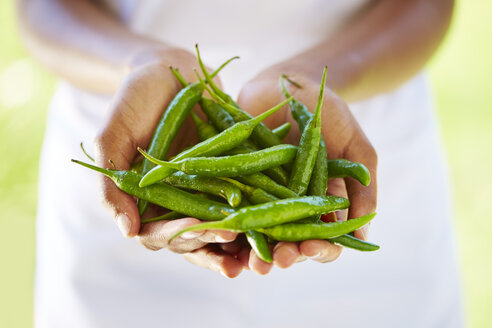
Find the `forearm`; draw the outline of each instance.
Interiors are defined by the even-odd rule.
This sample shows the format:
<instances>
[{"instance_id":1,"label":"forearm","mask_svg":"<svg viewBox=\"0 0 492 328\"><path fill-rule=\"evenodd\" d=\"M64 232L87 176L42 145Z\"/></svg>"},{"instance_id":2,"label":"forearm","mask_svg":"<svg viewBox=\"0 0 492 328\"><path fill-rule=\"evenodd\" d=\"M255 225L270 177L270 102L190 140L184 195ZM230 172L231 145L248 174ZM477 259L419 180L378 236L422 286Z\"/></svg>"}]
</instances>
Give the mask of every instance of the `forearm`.
<instances>
[{"instance_id":1,"label":"forearm","mask_svg":"<svg viewBox=\"0 0 492 328\"><path fill-rule=\"evenodd\" d=\"M97 92L114 92L125 75L128 65L137 53L147 48L158 47L166 48L164 44L136 34L132 32L108 12L99 7L89 0L17 0L17 9L21 34L28 49L41 63L61 77L82 88Z\"/></svg>"},{"instance_id":2,"label":"forearm","mask_svg":"<svg viewBox=\"0 0 492 328\"><path fill-rule=\"evenodd\" d=\"M382 0L376 2L343 28L331 38L289 60L291 65L295 67L302 67L303 73L318 81L322 71L323 66L328 66L328 85L347 101L360 100L384 92L392 90L410 78L420 70L435 51L443 38L449 25L453 6L453 0L410 0L406 1Z\"/></svg>"}]
</instances>

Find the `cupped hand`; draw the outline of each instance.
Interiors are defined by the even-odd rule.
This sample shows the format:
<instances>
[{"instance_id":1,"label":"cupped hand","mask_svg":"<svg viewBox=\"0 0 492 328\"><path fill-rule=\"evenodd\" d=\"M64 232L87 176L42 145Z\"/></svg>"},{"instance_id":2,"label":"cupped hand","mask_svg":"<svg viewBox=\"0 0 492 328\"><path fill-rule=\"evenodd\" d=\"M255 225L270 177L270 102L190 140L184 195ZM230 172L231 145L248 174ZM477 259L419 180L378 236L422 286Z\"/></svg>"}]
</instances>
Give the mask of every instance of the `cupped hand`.
<instances>
[{"instance_id":1,"label":"cupped hand","mask_svg":"<svg viewBox=\"0 0 492 328\"><path fill-rule=\"evenodd\" d=\"M376 205L376 193L377 187L376 178L377 156L374 149L350 111L345 102L332 91L326 87L322 112L322 135L326 145L328 158L344 158L349 160L363 163L369 170L371 174L371 183L368 187L364 187L352 178L330 180L328 184L328 194L349 198L351 204L349 211L337 212L338 220L352 219L375 211ZM318 99L320 79L314 80L300 74L294 69L284 70L274 67L263 72L244 86L241 91L237 102L244 109L255 116L270 108L285 99L279 85L279 78L282 73L287 73L290 78L302 86L302 89L286 83L288 90L295 99L304 104L312 113ZM323 240L309 240L299 243L281 242L277 244L273 250L274 263L281 268L286 268L297 262L308 258L320 262L327 262L335 260L341 253L342 247ZM291 122L292 127L298 127L287 108L269 117L264 123L272 129L286 122ZM268 272L272 265L261 261L252 251L249 261L250 268L254 271L263 274ZM288 143L297 144L300 137L299 128L293 128L285 140ZM368 233L368 225L354 232L355 237L366 240Z\"/></svg>"},{"instance_id":2,"label":"cupped hand","mask_svg":"<svg viewBox=\"0 0 492 328\"><path fill-rule=\"evenodd\" d=\"M113 99L109 109L109 115L96 139L96 161L99 166L127 171L138 157L137 147L146 148L163 113L181 87L170 71L168 66L178 67L188 82L196 79L192 69L198 66L196 59L191 53L177 49L166 49L140 54L133 59L131 69ZM191 233L178 238L168 245L169 237L186 226L198 223L197 219L187 218L170 221L153 222L141 225L135 198L118 189L109 178L103 177L101 181L102 201L112 214L115 221L124 236L131 237L137 236L140 243L149 249L157 250L165 247L174 252L181 253L194 252L194 262L202 266L213 269L231 277L238 275L243 267L235 257L225 252L216 252L213 257L208 243L226 243L235 240L236 234L223 231L210 231L202 233ZM187 120L172 144L170 154L198 142L191 121Z\"/></svg>"}]
</instances>

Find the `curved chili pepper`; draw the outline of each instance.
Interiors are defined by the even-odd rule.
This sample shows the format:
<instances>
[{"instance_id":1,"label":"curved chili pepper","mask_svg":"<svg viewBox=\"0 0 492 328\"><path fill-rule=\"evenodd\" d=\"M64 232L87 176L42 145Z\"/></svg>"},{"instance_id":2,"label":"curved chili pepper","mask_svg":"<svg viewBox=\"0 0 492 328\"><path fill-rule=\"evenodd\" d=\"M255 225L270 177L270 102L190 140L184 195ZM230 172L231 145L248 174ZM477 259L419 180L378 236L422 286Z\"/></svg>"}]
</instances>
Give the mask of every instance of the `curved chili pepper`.
<instances>
[{"instance_id":1,"label":"curved chili pepper","mask_svg":"<svg viewBox=\"0 0 492 328\"><path fill-rule=\"evenodd\" d=\"M176 212L203 220L219 220L225 218L227 213L235 212L232 208L224 204L199 197L173 187L165 183L159 183L146 187L142 188L138 186L141 176L131 171L120 171L102 168L76 160L71 161L103 174L112 179L119 189L131 195L163 207Z\"/></svg>"},{"instance_id":2,"label":"curved chili pepper","mask_svg":"<svg viewBox=\"0 0 492 328\"><path fill-rule=\"evenodd\" d=\"M255 173L290 162L294 157L297 151L297 147L292 145L285 144L268 148L255 152L243 154L217 157L197 157L187 158L177 161L166 162L158 160L149 155L139 148L138 150L148 159L164 168L178 170L190 174L214 177L231 177Z\"/></svg>"},{"instance_id":3,"label":"curved chili pepper","mask_svg":"<svg viewBox=\"0 0 492 328\"><path fill-rule=\"evenodd\" d=\"M262 233L252 230L248 230L245 234L247 238L248 242L258 257L262 260L268 263L274 262L273 260L269 245L265 237Z\"/></svg>"},{"instance_id":4,"label":"curved chili pepper","mask_svg":"<svg viewBox=\"0 0 492 328\"><path fill-rule=\"evenodd\" d=\"M340 236L348 233L360 228L369 222L374 218L375 213L345 221L325 223L292 223L282 224L267 228L256 228L255 230L263 233L271 238L280 241L286 241L293 242L318 239L327 239ZM225 220L215 222L218 223L222 222L228 219L223 219Z\"/></svg>"},{"instance_id":5,"label":"curved chili pepper","mask_svg":"<svg viewBox=\"0 0 492 328\"><path fill-rule=\"evenodd\" d=\"M305 195L308 189L319 148L321 137L321 110L323 103L327 68L325 67L323 72L319 96L314 115L309 122L303 131L299 144L298 150L292 171L288 187L299 195Z\"/></svg>"},{"instance_id":6,"label":"curved chili pepper","mask_svg":"<svg viewBox=\"0 0 492 328\"><path fill-rule=\"evenodd\" d=\"M188 114L201 98L204 88L200 83L195 83L181 89L168 106L164 113L155 130L148 149L149 153L156 158L164 159L173 140ZM155 165L151 162L145 159L143 160L142 174L145 174L151 170ZM142 215L149 205L144 201L139 200L138 203L139 213Z\"/></svg>"},{"instance_id":7,"label":"curved chili pepper","mask_svg":"<svg viewBox=\"0 0 492 328\"><path fill-rule=\"evenodd\" d=\"M266 228L298 220L303 218L347 208L351 204L346 198L331 196L305 196L296 198L280 200L262 204L241 208L223 220L215 222L208 222L185 228L170 238L169 242L186 231L191 231L211 229L227 230L235 232L242 232L250 230L256 230L261 232L261 228ZM348 222L355 220L349 220Z\"/></svg>"},{"instance_id":8,"label":"curved chili pepper","mask_svg":"<svg viewBox=\"0 0 492 328\"><path fill-rule=\"evenodd\" d=\"M348 160L344 159L333 159L327 161L328 169L328 175L329 179L336 178L342 178L351 177L355 179L365 186L369 186L371 179L370 174L367 168L363 164L356 162L352 162Z\"/></svg>"}]
</instances>

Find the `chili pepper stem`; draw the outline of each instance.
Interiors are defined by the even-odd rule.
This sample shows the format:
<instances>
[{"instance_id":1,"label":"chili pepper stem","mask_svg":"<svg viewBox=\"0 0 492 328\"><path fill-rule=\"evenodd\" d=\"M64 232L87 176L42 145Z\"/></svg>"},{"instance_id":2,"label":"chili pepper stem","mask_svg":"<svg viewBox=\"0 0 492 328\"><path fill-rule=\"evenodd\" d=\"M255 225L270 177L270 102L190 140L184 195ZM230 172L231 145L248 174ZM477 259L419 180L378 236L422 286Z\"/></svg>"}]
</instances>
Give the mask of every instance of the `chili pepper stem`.
<instances>
[{"instance_id":1,"label":"chili pepper stem","mask_svg":"<svg viewBox=\"0 0 492 328\"><path fill-rule=\"evenodd\" d=\"M226 66L232 61L240 58L239 56L235 56L227 60L221 65L213 72L210 75L211 78L213 78Z\"/></svg>"},{"instance_id":2,"label":"chili pepper stem","mask_svg":"<svg viewBox=\"0 0 492 328\"><path fill-rule=\"evenodd\" d=\"M285 97L287 98L291 97L290 93L287 90L285 84L285 79L287 79L287 76L284 74L282 74L280 78L280 80L281 90Z\"/></svg>"},{"instance_id":3,"label":"chili pepper stem","mask_svg":"<svg viewBox=\"0 0 492 328\"><path fill-rule=\"evenodd\" d=\"M187 86L188 84L182 75L179 71L179 69L172 66L169 67L169 68L178 81L182 84L183 87ZM229 59L221 65L213 72L210 75L211 78L213 78L220 73L220 71L232 61L240 58L239 56L235 56Z\"/></svg>"},{"instance_id":4,"label":"chili pepper stem","mask_svg":"<svg viewBox=\"0 0 492 328\"><path fill-rule=\"evenodd\" d=\"M321 83L318 100L315 110L314 115L315 120L316 118L316 124L319 125L321 124L321 109L323 104L324 98L324 94L326 83L327 67L325 66L323 71Z\"/></svg>"},{"instance_id":5,"label":"chili pepper stem","mask_svg":"<svg viewBox=\"0 0 492 328\"><path fill-rule=\"evenodd\" d=\"M254 126L255 126L268 117L279 110L284 106L290 101L294 98L291 97L283 101L277 105L268 110L252 119L251 118L251 123L252 121Z\"/></svg>"},{"instance_id":6,"label":"chili pepper stem","mask_svg":"<svg viewBox=\"0 0 492 328\"><path fill-rule=\"evenodd\" d=\"M227 101L227 103L233 103L233 100L218 87L214 82L211 75L208 72L201 58L200 52L198 46L198 44L195 44L195 47L197 55L198 62L206 81L211 87L214 91Z\"/></svg>"},{"instance_id":7,"label":"chili pepper stem","mask_svg":"<svg viewBox=\"0 0 492 328\"><path fill-rule=\"evenodd\" d=\"M91 162L95 162L94 158L87 153L83 145L83 142L81 142L80 145L81 149L84 154Z\"/></svg>"},{"instance_id":8,"label":"chili pepper stem","mask_svg":"<svg viewBox=\"0 0 492 328\"><path fill-rule=\"evenodd\" d=\"M188 83L184 78L179 71L179 69L172 67L174 66L169 66L169 68L176 79L180 82L183 87L185 87L189 84Z\"/></svg>"},{"instance_id":9,"label":"chili pepper stem","mask_svg":"<svg viewBox=\"0 0 492 328\"><path fill-rule=\"evenodd\" d=\"M160 160L152 156L147 153L142 149L139 147L136 149L147 159L153 163L157 165L168 167L174 169L179 170L180 166L179 164L176 164L172 162L168 162Z\"/></svg>"},{"instance_id":10,"label":"chili pepper stem","mask_svg":"<svg viewBox=\"0 0 492 328\"><path fill-rule=\"evenodd\" d=\"M103 174L111 178L117 178L116 171L116 170L107 169L103 168L93 165L77 160L73 159L71 159L71 161L78 164Z\"/></svg>"}]
</instances>

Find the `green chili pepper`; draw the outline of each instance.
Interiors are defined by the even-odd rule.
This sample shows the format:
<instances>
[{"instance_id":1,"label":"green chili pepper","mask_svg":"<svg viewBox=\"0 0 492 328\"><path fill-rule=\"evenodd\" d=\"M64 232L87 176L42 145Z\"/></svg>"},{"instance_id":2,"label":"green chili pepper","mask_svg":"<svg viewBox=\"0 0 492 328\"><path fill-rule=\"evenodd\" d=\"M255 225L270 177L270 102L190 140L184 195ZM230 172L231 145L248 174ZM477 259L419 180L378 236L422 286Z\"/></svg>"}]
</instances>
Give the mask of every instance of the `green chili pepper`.
<instances>
[{"instance_id":1,"label":"green chili pepper","mask_svg":"<svg viewBox=\"0 0 492 328\"><path fill-rule=\"evenodd\" d=\"M266 262L271 263L272 259L272 255L266 239L264 235L260 233L253 230L249 230L245 232L248 242L253 250L254 250L258 257ZM250 202L243 198L243 203L242 201L241 207L251 206Z\"/></svg>"},{"instance_id":2,"label":"green chili pepper","mask_svg":"<svg viewBox=\"0 0 492 328\"><path fill-rule=\"evenodd\" d=\"M328 161L328 173L329 179L336 178L342 178L351 177L359 181L362 185L367 186L370 184L371 179L370 174L367 168L363 164L356 162L352 162L348 160L344 159L333 159Z\"/></svg>"},{"instance_id":3,"label":"green chili pepper","mask_svg":"<svg viewBox=\"0 0 492 328\"><path fill-rule=\"evenodd\" d=\"M248 230L245 234L250 245L259 258L267 263L271 263L273 260L271 252L269 246L265 237L262 233L252 230Z\"/></svg>"},{"instance_id":4,"label":"green chili pepper","mask_svg":"<svg viewBox=\"0 0 492 328\"><path fill-rule=\"evenodd\" d=\"M328 161L325 143L321 135L319 148L308 189L307 193L308 195L321 196L326 195L328 178ZM298 124L301 134L313 116L309 111L305 105L295 100L290 101L291 114ZM284 80L287 80L298 87L302 87L284 75L282 75L280 80L281 84L281 88L284 94L287 98L291 96L285 87Z\"/></svg>"},{"instance_id":5,"label":"green chili pepper","mask_svg":"<svg viewBox=\"0 0 492 328\"><path fill-rule=\"evenodd\" d=\"M254 229L278 241L286 241L293 242L317 239L327 239L340 236L358 229L371 221L375 217L375 213L344 221L325 223L290 223L277 225L272 227ZM213 223L220 223L226 221L232 214L225 219Z\"/></svg>"},{"instance_id":6,"label":"green chili pepper","mask_svg":"<svg viewBox=\"0 0 492 328\"><path fill-rule=\"evenodd\" d=\"M218 132L214 126L202 120L192 111L191 110L190 114L195 124L199 140L202 141L206 140L215 136L219 133Z\"/></svg>"},{"instance_id":7,"label":"green chili pepper","mask_svg":"<svg viewBox=\"0 0 492 328\"><path fill-rule=\"evenodd\" d=\"M347 208L350 204L348 199L332 196L306 196L296 198L280 200L262 204L241 208L223 220L215 222L208 222L192 226L184 229L171 237L170 241L184 232L209 229L214 229L227 230L235 232L242 232L250 230L255 230L260 231L261 228L266 228L285 223L294 221L311 216L330 212Z\"/></svg>"},{"instance_id":8,"label":"green chili pepper","mask_svg":"<svg viewBox=\"0 0 492 328\"><path fill-rule=\"evenodd\" d=\"M290 131L291 127L291 124L288 122L278 127L271 131L278 137L282 140L287 136ZM291 97L286 97L289 98Z\"/></svg>"},{"instance_id":9,"label":"green chili pepper","mask_svg":"<svg viewBox=\"0 0 492 328\"><path fill-rule=\"evenodd\" d=\"M184 215L176 212L174 210L163 215L151 218L143 219L139 222L144 223L148 223L155 222L163 220L172 220L182 218L184 217Z\"/></svg>"},{"instance_id":10,"label":"green chili pepper","mask_svg":"<svg viewBox=\"0 0 492 328\"><path fill-rule=\"evenodd\" d=\"M74 162L105 175L112 179L119 189L131 195L163 207L176 212L203 220L218 220L222 219L227 215L223 213L232 213L234 210L230 207L221 203L208 200L175 188L165 183L160 183L150 186L142 188L137 186L142 176L130 171L120 171L102 168L76 160L71 160Z\"/></svg>"},{"instance_id":11,"label":"green chili pepper","mask_svg":"<svg viewBox=\"0 0 492 328\"><path fill-rule=\"evenodd\" d=\"M197 104L200 99L204 89L202 84L198 83L194 83L182 89L169 104L156 128L148 149L149 153L156 158L164 159L168 151L172 141L183 123L186 117L195 104ZM145 174L151 170L155 165L147 160L144 159L142 174ZM148 205L146 202L140 201L138 202L140 215L144 213Z\"/></svg>"},{"instance_id":12,"label":"green chili pepper","mask_svg":"<svg viewBox=\"0 0 492 328\"><path fill-rule=\"evenodd\" d=\"M232 177L242 175L246 175L262 171L268 168L275 167L290 162L294 157L297 151L297 147L292 145L285 144L268 148L255 152L245 154L217 157L193 157L171 162L161 161L149 155L139 148L138 150L148 159L163 167L181 171L189 174L193 174L205 176L220 177Z\"/></svg>"},{"instance_id":13,"label":"green chili pepper","mask_svg":"<svg viewBox=\"0 0 492 328\"><path fill-rule=\"evenodd\" d=\"M289 189L277 183L261 173L254 173L254 174L239 176L235 178L245 184L259 188L260 188L273 195L282 199L298 197L296 193Z\"/></svg>"},{"instance_id":14,"label":"green chili pepper","mask_svg":"<svg viewBox=\"0 0 492 328\"><path fill-rule=\"evenodd\" d=\"M287 103L285 101L250 120L237 123L213 137L199 143L176 156L170 163L177 163L188 158L191 158L199 156L212 156L221 154L241 144L250 136L254 128L264 119L280 109ZM169 164L156 167L147 173L142 179L140 183L141 188L160 181L174 172L172 165Z\"/></svg>"},{"instance_id":15,"label":"green chili pepper","mask_svg":"<svg viewBox=\"0 0 492 328\"><path fill-rule=\"evenodd\" d=\"M314 115L309 122L303 131L300 141L297 153L288 187L299 195L305 195L308 188L318 152L321 138L321 110L323 103L327 68L325 67L323 72L319 96Z\"/></svg>"},{"instance_id":16,"label":"green chili pepper","mask_svg":"<svg viewBox=\"0 0 492 328\"><path fill-rule=\"evenodd\" d=\"M209 177L193 175L188 175L182 172L176 172L165 178L163 181L175 187L184 188L220 196L221 197L227 200L230 206L237 207L241 202L241 190L235 185L223 180Z\"/></svg>"},{"instance_id":17,"label":"green chili pepper","mask_svg":"<svg viewBox=\"0 0 492 328\"><path fill-rule=\"evenodd\" d=\"M355 249L361 251L374 251L378 250L381 246L368 242L364 241L347 234L337 237L328 239L328 241L350 248Z\"/></svg>"}]
</instances>

